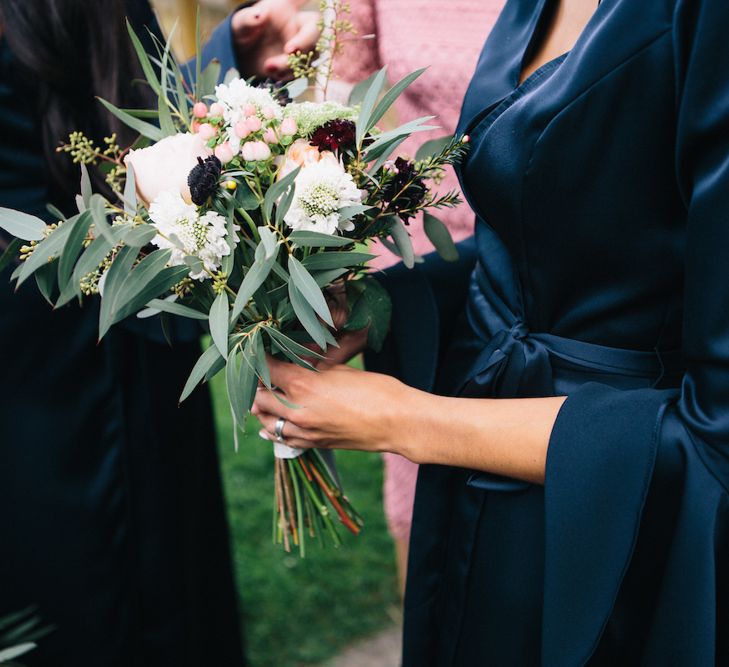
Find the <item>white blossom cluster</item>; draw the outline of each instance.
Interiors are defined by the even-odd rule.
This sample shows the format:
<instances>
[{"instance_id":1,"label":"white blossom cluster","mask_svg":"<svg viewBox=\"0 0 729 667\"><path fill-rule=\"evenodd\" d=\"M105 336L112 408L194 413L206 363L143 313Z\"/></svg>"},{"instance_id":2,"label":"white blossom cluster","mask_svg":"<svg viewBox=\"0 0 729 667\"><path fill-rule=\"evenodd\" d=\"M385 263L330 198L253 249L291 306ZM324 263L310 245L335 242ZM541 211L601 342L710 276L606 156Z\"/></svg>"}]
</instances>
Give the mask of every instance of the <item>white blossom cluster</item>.
<instances>
[{"instance_id":1,"label":"white blossom cluster","mask_svg":"<svg viewBox=\"0 0 729 667\"><path fill-rule=\"evenodd\" d=\"M217 213L209 211L201 215L195 205L186 203L179 192L167 190L160 193L150 205L149 214L153 225L159 232L151 242L158 247L173 250L169 265L185 265L185 256L192 256L201 260L205 268L199 271L190 270L190 278L201 280L210 277L207 271L214 272L221 268L222 258L230 254L230 246L227 240L226 219Z\"/></svg>"}]
</instances>

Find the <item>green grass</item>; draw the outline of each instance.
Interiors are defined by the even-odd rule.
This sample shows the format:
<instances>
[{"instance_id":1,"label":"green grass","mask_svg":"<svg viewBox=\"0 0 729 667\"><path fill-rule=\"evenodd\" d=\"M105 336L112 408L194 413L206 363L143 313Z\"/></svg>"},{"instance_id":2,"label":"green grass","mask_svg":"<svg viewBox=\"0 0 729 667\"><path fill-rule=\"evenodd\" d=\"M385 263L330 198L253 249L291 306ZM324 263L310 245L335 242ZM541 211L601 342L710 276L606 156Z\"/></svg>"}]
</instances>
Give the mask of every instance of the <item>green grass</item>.
<instances>
[{"instance_id":1,"label":"green grass","mask_svg":"<svg viewBox=\"0 0 729 667\"><path fill-rule=\"evenodd\" d=\"M224 386L224 378L220 375L211 383L231 531L235 573L243 612L250 667L291 667L323 663L356 639L366 636L388 625L397 604L397 590L392 541L387 534L382 505L382 464L379 456L350 452L337 453L338 468L348 496L366 520L365 530L356 539L341 528L344 544L341 548L322 547L310 542L304 561L296 553L286 554L281 547L271 545L273 483L271 445L257 437L257 421L252 417L238 453L233 450L232 426Z\"/></svg>"}]
</instances>

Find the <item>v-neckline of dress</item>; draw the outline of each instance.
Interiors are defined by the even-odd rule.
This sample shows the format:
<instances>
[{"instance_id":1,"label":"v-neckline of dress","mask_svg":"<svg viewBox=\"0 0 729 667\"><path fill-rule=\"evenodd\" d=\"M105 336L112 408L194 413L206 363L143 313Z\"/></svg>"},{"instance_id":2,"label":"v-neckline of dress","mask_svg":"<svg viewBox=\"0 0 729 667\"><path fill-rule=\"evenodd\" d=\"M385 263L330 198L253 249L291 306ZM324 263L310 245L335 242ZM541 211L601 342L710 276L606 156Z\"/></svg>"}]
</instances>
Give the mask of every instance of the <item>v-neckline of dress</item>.
<instances>
[{"instance_id":1,"label":"v-neckline of dress","mask_svg":"<svg viewBox=\"0 0 729 667\"><path fill-rule=\"evenodd\" d=\"M559 0L539 0L528 28L528 36L517 62L515 70L511 73L512 93L516 92L531 80L535 75L539 76L546 69L551 69L555 63L560 63L566 59L578 44L582 41L594 22L595 17L603 3L599 0L598 5L580 33L571 48L565 52L543 63L521 81L528 60L544 35L545 25L549 12L555 9L553 3Z\"/></svg>"}]
</instances>

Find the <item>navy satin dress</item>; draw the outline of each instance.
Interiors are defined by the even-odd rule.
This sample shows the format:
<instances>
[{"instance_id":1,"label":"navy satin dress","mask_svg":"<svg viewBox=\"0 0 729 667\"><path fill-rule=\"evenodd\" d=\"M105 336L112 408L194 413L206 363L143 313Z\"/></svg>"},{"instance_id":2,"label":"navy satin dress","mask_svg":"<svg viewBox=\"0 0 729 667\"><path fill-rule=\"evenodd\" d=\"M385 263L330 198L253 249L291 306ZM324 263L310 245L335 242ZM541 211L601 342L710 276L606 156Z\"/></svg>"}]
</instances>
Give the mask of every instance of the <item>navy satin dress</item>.
<instances>
[{"instance_id":1,"label":"navy satin dress","mask_svg":"<svg viewBox=\"0 0 729 667\"><path fill-rule=\"evenodd\" d=\"M460 129L472 136L472 151L460 174L468 199L479 217L474 242L477 261L470 278L465 310L435 381L436 392L484 398L568 395L550 439L544 487L467 470L423 465L417 489L405 614L404 667L639 665L697 667L729 664L729 72L729 2L718 0L604 0L570 53L544 65L519 86L520 72L544 34L553 1L509 0L485 47L464 104ZM411 277L396 269L388 279L395 301L394 337L410 338L394 354L403 377L427 388L447 319L438 309L444 274L443 263L426 261ZM428 306L419 320L400 316L401 300L414 302L407 284L423 283ZM422 344L423 316L436 332Z\"/></svg>"},{"instance_id":2,"label":"navy satin dress","mask_svg":"<svg viewBox=\"0 0 729 667\"><path fill-rule=\"evenodd\" d=\"M35 604L42 623L55 627L22 662L30 667L146 667L243 664L240 630L209 395L200 389L178 408L179 393L200 351L199 329L174 328L175 348L165 342L158 322L131 320L117 327L98 345L98 307L92 300L53 311L30 280L15 294L9 268L0 273L0 360L3 374L0 386L0 616ZM33 80L24 74L5 43L0 41L0 106L3 112L3 131L0 140L0 204L45 217L48 200L72 213L73 203L55 193L46 169L35 102L38 92ZM207 57L219 54L228 67L233 64L229 25L223 25L208 45ZM129 2L130 17L140 35L146 34L141 24L155 25L147 0Z\"/></svg>"}]
</instances>

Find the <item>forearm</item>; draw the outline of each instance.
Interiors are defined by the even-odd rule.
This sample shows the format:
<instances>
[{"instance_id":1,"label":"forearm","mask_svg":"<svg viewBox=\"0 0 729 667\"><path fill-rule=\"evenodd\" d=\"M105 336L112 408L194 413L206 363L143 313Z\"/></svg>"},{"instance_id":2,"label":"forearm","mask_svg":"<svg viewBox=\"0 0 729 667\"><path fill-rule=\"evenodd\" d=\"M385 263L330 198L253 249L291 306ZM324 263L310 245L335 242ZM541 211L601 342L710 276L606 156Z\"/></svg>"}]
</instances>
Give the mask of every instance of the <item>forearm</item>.
<instances>
[{"instance_id":1,"label":"forearm","mask_svg":"<svg viewBox=\"0 0 729 667\"><path fill-rule=\"evenodd\" d=\"M544 483L547 452L551 432L565 397L517 399L472 399L441 397L409 389L407 411L401 411L392 444L393 449L418 463L447 465L488 472L540 484Z\"/></svg>"}]
</instances>

